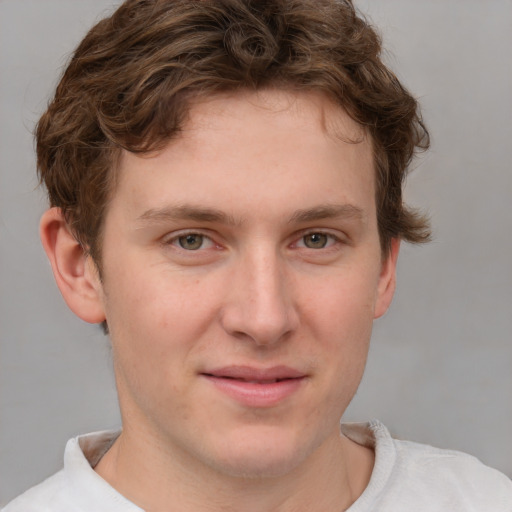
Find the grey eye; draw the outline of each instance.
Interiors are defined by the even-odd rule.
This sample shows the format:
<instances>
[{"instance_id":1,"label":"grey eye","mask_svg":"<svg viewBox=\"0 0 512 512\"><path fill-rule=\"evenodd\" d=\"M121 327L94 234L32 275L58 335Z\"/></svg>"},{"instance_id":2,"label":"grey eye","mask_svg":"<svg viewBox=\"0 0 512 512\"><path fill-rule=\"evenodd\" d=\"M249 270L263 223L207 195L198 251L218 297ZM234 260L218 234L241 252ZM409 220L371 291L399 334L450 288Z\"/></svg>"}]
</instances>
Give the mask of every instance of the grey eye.
<instances>
[{"instance_id":1,"label":"grey eye","mask_svg":"<svg viewBox=\"0 0 512 512\"><path fill-rule=\"evenodd\" d=\"M179 237L178 240L179 245L184 249L189 250L196 250L201 248L203 244L204 236L199 234L187 234L187 235Z\"/></svg>"},{"instance_id":2,"label":"grey eye","mask_svg":"<svg viewBox=\"0 0 512 512\"><path fill-rule=\"evenodd\" d=\"M321 233L311 233L304 236L303 241L305 246L312 249L320 249L325 248L327 244L329 239L328 235Z\"/></svg>"}]
</instances>

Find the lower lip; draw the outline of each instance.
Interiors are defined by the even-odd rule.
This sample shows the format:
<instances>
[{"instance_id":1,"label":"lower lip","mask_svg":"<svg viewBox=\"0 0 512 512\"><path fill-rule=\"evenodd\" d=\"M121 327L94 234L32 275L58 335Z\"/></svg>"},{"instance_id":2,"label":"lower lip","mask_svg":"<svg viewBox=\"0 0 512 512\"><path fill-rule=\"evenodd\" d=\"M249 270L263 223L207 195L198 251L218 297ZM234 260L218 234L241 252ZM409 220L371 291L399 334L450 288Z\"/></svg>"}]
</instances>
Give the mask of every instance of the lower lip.
<instances>
[{"instance_id":1,"label":"lower lip","mask_svg":"<svg viewBox=\"0 0 512 512\"><path fill-rule=\"evenodd\" d=\"M245 406L262 408L276 406L295 393L300 387L305 379L304 377L300 378L286 379L271 383L257 383L244 381L231 378L225 378L208 375L204 375L215 387L241 404Z\"/></svg>"}]
</instances>

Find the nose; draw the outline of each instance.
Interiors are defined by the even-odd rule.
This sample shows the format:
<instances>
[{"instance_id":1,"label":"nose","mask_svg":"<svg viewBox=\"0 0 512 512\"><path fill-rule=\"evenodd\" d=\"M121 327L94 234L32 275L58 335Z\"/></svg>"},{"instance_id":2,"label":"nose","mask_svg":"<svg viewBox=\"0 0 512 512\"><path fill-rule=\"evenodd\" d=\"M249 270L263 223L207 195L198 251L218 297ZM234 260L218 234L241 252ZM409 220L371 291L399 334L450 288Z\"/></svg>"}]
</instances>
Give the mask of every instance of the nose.
<instances>
[{"instance_id":1,"label":"nose","mask_svg":"<svg viewBox=\"0 0 512 512\"><path fill-rule=\"evenodd\" d=\"M290 277L286 271L284 262L280 261L279 255L272 251L259 250L241 259L237 265L230 271L227 296L221 315L221 322L225 331L231 335L241 339L249 339L254 343L261 346L272 345L288 337L297 327L299 319L291 287Z\"/></svg>"}]
</instances>

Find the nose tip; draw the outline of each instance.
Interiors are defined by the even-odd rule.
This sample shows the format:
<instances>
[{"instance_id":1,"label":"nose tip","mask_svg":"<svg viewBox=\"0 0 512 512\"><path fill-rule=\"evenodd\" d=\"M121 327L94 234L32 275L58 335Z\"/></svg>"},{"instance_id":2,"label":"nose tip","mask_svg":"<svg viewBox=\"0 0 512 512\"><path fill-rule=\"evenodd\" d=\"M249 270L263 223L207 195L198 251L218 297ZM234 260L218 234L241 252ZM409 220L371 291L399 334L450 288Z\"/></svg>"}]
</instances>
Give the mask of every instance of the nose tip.
<instances>
[{"instance_id":1,"label":"nose tip","mask_svg":"<svg viewBox=\"0 0 512 512\"><path fill-rule=\"evenodd\" d=\"M281 315L273 314L272 316L255 314L254 315L241 311L236 320L233 319L233 315L229 315L225 320L225 324L226 330L233 336L240 339L249 339L257 345L262 346L272 345L286 338L293 330L290 326L288 315Z\"/></svg>"},{"instance_id":2,"label":"nose tip","mask_svg":"<svg viewBox=\"0 0 512 512\"><path fill-rule=\"evenodd\" d=\"M292 299L293 295L290 289L290 285L283 271L277 261L270 261L268 258L258 264L254 264L249 267L241 268L231 275L230 292L222 313L222 322L224 330L234 337L249 339L258 346L272 345L288 337L296 328L298 324L298 315Z\"/></svg>"}]
</instances>

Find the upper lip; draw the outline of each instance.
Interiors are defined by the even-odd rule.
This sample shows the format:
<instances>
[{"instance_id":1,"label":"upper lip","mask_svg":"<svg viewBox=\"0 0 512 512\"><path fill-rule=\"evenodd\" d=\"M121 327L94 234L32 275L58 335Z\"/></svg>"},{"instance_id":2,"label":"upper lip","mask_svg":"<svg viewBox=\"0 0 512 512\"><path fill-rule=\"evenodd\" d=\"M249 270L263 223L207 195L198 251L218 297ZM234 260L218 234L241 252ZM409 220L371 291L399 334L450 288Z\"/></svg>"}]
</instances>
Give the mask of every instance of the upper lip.
<instances>
[{"instance_id":1,"label":"upper lip","mask_svg":"<svg viewBox=\"0 0 512 512\"><path fill-rule=\"evenodd\" d=\"M228 378L246 381L272 381L288 379L302 378L306 376L305 373L291 367L283 365L275 366L267 368L258 368L242 365L231 365L202 372L203 375L211 376L219 378Z\"/></svg>"}]
</instances>

